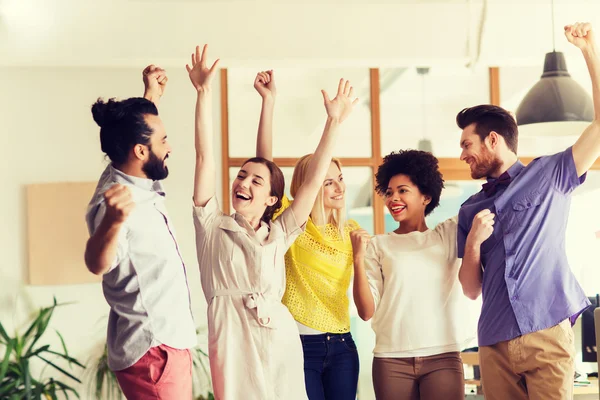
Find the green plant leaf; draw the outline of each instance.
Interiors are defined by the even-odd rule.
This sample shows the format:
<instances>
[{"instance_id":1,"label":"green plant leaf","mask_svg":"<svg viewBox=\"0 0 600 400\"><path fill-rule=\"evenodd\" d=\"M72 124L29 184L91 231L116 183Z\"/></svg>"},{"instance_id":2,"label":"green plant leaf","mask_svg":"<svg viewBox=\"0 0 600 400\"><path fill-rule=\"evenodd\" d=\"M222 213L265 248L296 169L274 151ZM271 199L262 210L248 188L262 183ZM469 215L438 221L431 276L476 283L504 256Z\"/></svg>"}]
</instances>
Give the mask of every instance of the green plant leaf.
<instances>
[{"instance_id":1,"label":"green plant leaf","mask_svg":"<svg viewBox=\"0 0 600 400\"><path fill-rule=\"evenodd\" d=\"M47 349L44 352L52 354L62 358L69 362L69 365L72 366L71 363L76 365L84 369L86 368L86 366L82 364L76 359L68 356L64 354L60 353Z\"/></svg>"},{"instance_id":2,"label":"green plant leaf","mask_svg":"<svg viewBox=\"0 0 600 400\"><path fill-rule=\"evenodd\" d=\"M25 355L25 357L30 358L34 357L35 356L40 353L47 351L50 347L50 345L45 345L35 350L30 353Z\"/></svg>"},{"instance_id":3,"label":"green plant leaf","mask_svg":"<svg viewBox=\"0 0 600 400\"><path fill-rule=\"evenodd\" d=\"M25 398L28 400L32 399L31 398L31 377L29 367L29 363L27 358L24 358L20 360L21 373L22 372L24 378L24 382Z\"/></svg>"},{"instance_id":4,"label":"green plant leaf","mask_svg":"<svg viewBox=\"0 0 600 400\"><path fill-rule=\"evenodd\" d=\"M10 338L4 328L2 324L0 322L0 338L2 338L3 343L7 343L10 339Z\"/></svg>"},{"instance_id":5,"label":"green plant leaf","mask_svg":"<svg viewBox=\"0 0 600 400\"><path fill-rule=\"evenodd\" d=\"M63 369L52 362L46 359L38 354L36 357L39 358L44 361L51 366L64 374L79 383L81 383L81 380L76 377Z\"/></svg>"},{"instance_id":6,"label":"green plant leaf","mask_svg":"<svg viewBox=\"0 0 600 400\"><path fill-rule=\"evenodd\" d=\"M48 326L50 320L52 316L55 306L50 307L41 310L39 315L36 319L35 331L35 335L25 354L28 355L30 354L37 341L38 341L45 332ZM26 346L26 343L24 341L23 346Z\"/></svg>"},{"instance_id":7,"label":"green plant leaf","mask_svg":"<svg viewBox=\"0 0 600 400\"><path fill-rule=\"evenodd\" d=\"M2 384L0 387L0 398L5 399L6 397L11 395L11 391L19 386L22 382L19 378L17 378L10 381L7 383L2 382Z\"/></svg>"},{"instance_id":8,"label":"green plant leaf","mask_svg":"<svg viewBox=\"0 0 600 400\"><path fill-rule=\"evenodd\" d=\"M62 336L59 331L55 329L55 331L59 338L64 352L65 358L69 363L70 368L71 366L71 359L69 356L67 348L64 340ZM56 299L55 300L56 302Z\"/></svg>"},{"instance_id":9,"label":"green plant leaf","mask_svg":"<svg viewBox=\"0 0 600 400\"><path fill-rule=\"evenodd\" d=\"M74 394L77 398L80 398L79 393L73 388L59 381L55 381L55 384L59 386L60 389L68 400L69 397L68 392L70 392Z\"/></svg>"},{"instance_id":10,"label":"green plant leaf","mask_svg":"<svg viewBox=\"0 0 600 400\"><path fill-rule=\"evenodd\" d=\"M6 345L5 354L3 358L2 362L0 365L0 383L4 378L8 370L10 359L11 354L14 348L16 340L14 339L10 339Z\"/></svg>"}]
</instances>

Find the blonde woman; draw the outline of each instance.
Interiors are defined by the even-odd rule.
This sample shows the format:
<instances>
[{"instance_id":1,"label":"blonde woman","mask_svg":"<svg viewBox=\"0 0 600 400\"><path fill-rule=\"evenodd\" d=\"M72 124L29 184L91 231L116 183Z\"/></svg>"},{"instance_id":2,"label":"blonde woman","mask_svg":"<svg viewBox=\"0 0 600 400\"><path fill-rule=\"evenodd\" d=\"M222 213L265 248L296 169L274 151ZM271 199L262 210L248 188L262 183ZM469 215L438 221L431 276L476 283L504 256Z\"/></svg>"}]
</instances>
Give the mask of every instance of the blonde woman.
<instances>
[{"instance_id":1,"label":"blonde woman","mask_svg":"<svg viewBox=\"0 0 600 400\"><path fill-rule=\"evenodd\" d=\"M302 344L304 356L304 374L307 393L310 400L354 400L356 396L359 370L359 361L356 347L350 333L349 301L347 294L353 269L352 246L348 233L360 228L354 220L346 221L345 196L346 189L339 160L332 159L307 221L305 231L298 236L285 255L286 277L286 290L282 301L287 307L296 321ZM255 87L263 100L258 135L257 156L272 160L272 122L276 91L273 70L256 74ZM312 179L312 171L316 156L309 154L301 158L295 166L290 189L294 202L284 197L281 209L276 215L284 212L296 202L302 186Z\"/></svg>"}]
</instances>

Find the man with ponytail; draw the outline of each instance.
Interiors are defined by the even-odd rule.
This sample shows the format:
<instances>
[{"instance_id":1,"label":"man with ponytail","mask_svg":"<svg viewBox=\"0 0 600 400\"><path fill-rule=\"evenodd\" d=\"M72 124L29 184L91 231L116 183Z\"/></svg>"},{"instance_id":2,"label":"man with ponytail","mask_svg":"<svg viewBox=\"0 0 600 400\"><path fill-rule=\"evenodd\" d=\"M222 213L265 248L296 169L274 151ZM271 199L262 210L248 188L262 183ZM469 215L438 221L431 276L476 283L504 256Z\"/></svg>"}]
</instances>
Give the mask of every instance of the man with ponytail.
<instances>
[{"instance_id":1,"label":"man with ponytail","mask_svg":"<svg viewBox=\"0 0 600 400\"><path fill-rule=\"evenodd\" d=\"M122 391L128 399L179 399L192 398L191 356L188 349L196 344L195 327L192 316L185 266L181 257L171 222L164 204L165 193L160 182L168 176L166 161L171 151L163 124L158 114L157 104L165 89L167 78L164 70L151 65L143 71L145 89L144 98L131 98L120 101L111 99L106 102L100 99L92 106L93 118L100 127L101 148L111 162L102 174L87 211L86 220L90 234L85 253L85 262L91 273L102 275L104 295L110 306L107 337L109 366L115 373Z\"/></svg>"}]
</instances>

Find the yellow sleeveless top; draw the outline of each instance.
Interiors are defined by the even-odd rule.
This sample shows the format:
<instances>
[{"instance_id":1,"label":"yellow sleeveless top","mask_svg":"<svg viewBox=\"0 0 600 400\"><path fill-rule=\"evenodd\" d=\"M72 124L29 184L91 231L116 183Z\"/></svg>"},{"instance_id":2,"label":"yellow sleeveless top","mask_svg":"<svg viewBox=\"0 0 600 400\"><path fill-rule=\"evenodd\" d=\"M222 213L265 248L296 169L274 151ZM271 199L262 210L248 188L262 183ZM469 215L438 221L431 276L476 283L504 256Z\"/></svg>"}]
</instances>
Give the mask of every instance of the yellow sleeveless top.
<instances>
[{"instance_id":1,"label":"yellow sleeveless top","mask_svg":"<svg viewBox=\"0 0 600 400\"><path fill-rule=\"evenodd\" d=\"M353 271L352 245L349 236L350 232L360 228L356 221L349 220L344 231L344 240L340 235L339 231L333 224L327 224L324 230L314 224L309 216L305 231L294 242L285 255L286 279L286 289L282 301L286 305L296 321L311 328L324 332L339 333L350 332L349 300L347 293ZM282 213L291 203L288 198L284 196L281 209L276 213L275 217Z\"/></svg>"}]
</instances>

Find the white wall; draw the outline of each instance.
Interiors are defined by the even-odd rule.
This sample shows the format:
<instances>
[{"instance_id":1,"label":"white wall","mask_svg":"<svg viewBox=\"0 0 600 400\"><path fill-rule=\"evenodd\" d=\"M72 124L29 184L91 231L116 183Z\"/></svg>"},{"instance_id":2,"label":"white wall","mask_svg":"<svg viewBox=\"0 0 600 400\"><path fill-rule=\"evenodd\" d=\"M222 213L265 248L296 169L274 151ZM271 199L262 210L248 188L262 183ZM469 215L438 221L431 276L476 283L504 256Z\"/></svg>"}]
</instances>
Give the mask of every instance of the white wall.
<instances>
[{"instance_id":1,"label":"white wall","mask_svg":"<svg viewBox=\"0 0 600 400\"><path fill-rule=\"evenodd\" d=\"M99 96L124 98L142 95L141 69L70 68L0 68L0 126L2 141L3 194L0 198L0 242L2 259L0 269L0 319L9 333L29 321L26 317L41 307L51 305L53 295L61 302L75 302L56 311L50 326L62 333L72 355L85 362L105 339L106 319L109 310L99 284L64 286L28 286L26 282L27 271L25 185L34 183L76 181L96 181L105 165L99 142L99 129L92 119L90 106ZM167 205L175 227L183 257L186 263L192 296L194 314L197 325L205 325L205 304L200 284L194 243L191 205L194 152L193 141L193 120L195 93L184 70L169 71L169 85L159 110L166 127L173 152L169 159L170 175L165 183L167 191ZM214 103L215 135L217 162L220 163L220 118L219 95L216 89ZM60 346L55 334L50 330L44 340L50 344ZM83 223L86 204L81 206ZM218 78L214 84L219 89ZM81 268L85 268L82 257Z\"/></svg>"}]
</instances>

